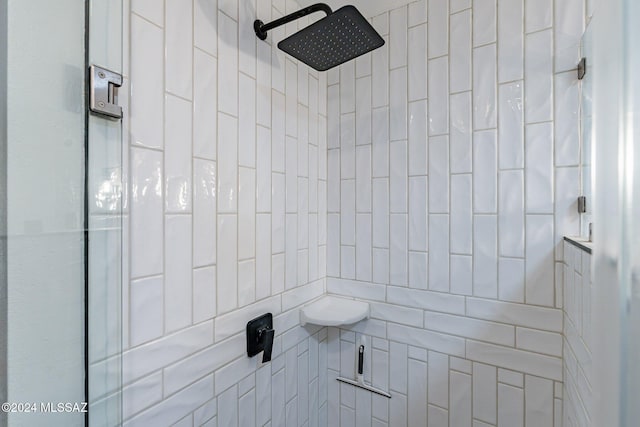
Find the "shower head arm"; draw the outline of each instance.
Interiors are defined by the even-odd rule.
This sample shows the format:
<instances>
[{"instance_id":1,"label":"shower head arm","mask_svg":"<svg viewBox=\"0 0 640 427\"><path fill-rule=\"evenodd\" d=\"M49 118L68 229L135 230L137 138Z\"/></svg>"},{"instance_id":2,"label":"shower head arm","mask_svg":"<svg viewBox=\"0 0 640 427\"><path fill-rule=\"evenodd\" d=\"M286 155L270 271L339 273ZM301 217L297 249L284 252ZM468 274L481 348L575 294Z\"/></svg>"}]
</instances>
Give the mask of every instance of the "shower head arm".
<instances>
[{"instance_id":1,"label":"shower head arm","mask_svg":"<svg viewBox=\"0 0 640 427\"><path fill-rule=\"evenodd\" d=\"M333 12L329 5L322 3L318 3L297 11L273 21L266 24L259 20L254 21L254 29L257 37L264 41L267 37L267 32L270 30L288 23L303 17L312 13L322 11L329 15Z\"/></svg>"}]
</instances>

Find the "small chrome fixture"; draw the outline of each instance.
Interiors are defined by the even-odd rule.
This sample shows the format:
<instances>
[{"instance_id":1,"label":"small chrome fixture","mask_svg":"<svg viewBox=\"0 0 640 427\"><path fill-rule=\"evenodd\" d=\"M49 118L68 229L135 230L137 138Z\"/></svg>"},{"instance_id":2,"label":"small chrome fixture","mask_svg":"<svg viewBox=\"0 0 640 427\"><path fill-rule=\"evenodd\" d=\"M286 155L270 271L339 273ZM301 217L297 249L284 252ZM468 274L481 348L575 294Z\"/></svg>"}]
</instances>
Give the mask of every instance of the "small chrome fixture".
<instances>
[{"instance_id":1,"label":"small chrome fixture","mask_svg":"<svg viewBox=\"0 0 640 427\"><path fill-rule=\"evenodd\" d=\"M122 107L118 105L118 90L122 84L122 75L102 67L92 65L89 70L90 78L90 85L89 92L90 96L89 103L90 112L113 119L121 119L123 115Z\"/></svg>"},{"instance_id":2,"label":"small chrome fixture","mask_svg":"<svg viewBox=\"0 0 640 427\"><path fill-rule=\"evenodd\" d=\"M577 76L579 80L585 79L584 78L586 74L587 62L587 61L586 57L583 57L580 61L577 67Z\"/></svg>"},{"instance_id":3,"label":"small chrome fixture","mask_svg":"<svg viewBox=\"0 0 640 427\"><path fill-rule=\"evenodd\" d=\"M319 71L325 71L364 54L383 46L385 42L371 25L354 6L348 5L341 8L334 12L327 4L319 3L310 6L266 24L259 20L254 21L254 29L258 38L265 41L268 31L315 12L323 12L328 15L278 43L278 48L315 69Z\"/></svg>"},{"instance_id":4,"label":"small chrome fixture","mask_svg":"<svg viewBox=\"0 0 640 427\"><path fill-rule=\"evenodd\" d=\"M587 211L587 203L586 196L579 196L577 200L577 205L578 213L586 213Z\"/></svg>"},{"instance_id":5,"label":"small chrome fixture","mask_svg":"<svg viewBox=\"0 0 640 427\"><path fill-rule=\"evenodd\" d=\"M376 388L365 383L364 378L364 356L366 341L366 337L361 335L360 341L360 345L358 351L357 372L356 376L357 380L354 380L342 377L336 377L337 381L355 386L379 395L389 398L392 396L387 392L383 390Z\"/></svg>"}]
</instances>

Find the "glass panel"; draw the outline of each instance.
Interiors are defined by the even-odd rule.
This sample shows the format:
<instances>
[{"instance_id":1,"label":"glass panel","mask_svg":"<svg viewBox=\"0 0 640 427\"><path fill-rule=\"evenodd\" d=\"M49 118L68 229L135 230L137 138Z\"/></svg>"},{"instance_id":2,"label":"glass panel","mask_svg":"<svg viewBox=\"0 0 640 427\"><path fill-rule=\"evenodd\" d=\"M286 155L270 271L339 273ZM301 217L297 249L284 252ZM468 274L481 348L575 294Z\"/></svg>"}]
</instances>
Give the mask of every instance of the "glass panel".
<instances>
[{"instance_id":1,"label":"glass panel","mask_svg":"<svg viewBox=\"0 0 640 427\"><path fill-rule=\"evenodd\" d=\"M640 359L640 146L640 84L638 80L640 65L640 47L637 42L640 38L640 29L638 25L640 18L640 6L637 0L625 0L624 17L625 56L624 85L623 92L626 96L623 176L623 226L622 241L623 249L621 283L624 290L623 321L623 336L622 397L622 413L623 425L628 426L637 425L640 414L638 399L640 395L640 368L637 363Z\"/></svg>"},{"instance_id":2,"label":"glass panel","mask_svg":"<svg viewBox=\"0 0 640 427\"><path fill-rule=\"evenodd\" d=\"M123 68L122 41L123 29L122 0L59 0L54 2L9 0L0 4L0 114L0 338L0 401L36 403L38 411L0 413L0 425L57 426L83 426L88 418L84 412L54 413L43 411L41 404L90 402L90 426L119 426L121 419L122 277L127 274L122 262L123 186L122 123L86 115L85 92L86 60L120 73ZM89 47L85 43L87 16L90 20Z\"/></svg>"},{"instance_id":3,"label":"glass panel","mask_svg":"<svg viewBox=\"0 0 640 427\"><path fill-rule=\"evenodd\" d=\"M123 178L122 122L105 119L97 116L89 116L88 161L88 218L89 230L88 337L90 426L111 426L120 424L122 411L121 388L122 384L121 365L122 341L122 279L127 270L123 266L122 250L124 197ZM123 66L123 9L122 0L90 0L89 5L90 10L89 35L89 64L94 64L122 74ZM126 92L126 86L119 89L119 104L123 104Z\"/></svg>"},{"instance_id":4,"label":"glass panel","mask_svg":"<svg viewBox=\"0 0 640 427\"><path fill-rule=\"evenodd\" d=\"M85 234L84 212L85 136L84 87L85 53L84 39L85 0L35 1L10 0L5 2L7 53L1 60L6 69L6 139L2 138L7 157L1 168L7 187L2 209L6 214L7 255L4 260L8 274L2 282L7 294L7 320L0 325L7 333L7 358L6 399L10 402L56 403L61 402L77 403L85 401L84 336ZM85 413L10 412L6 421L11 426L80 426L84 424Z\"/></svg>"},{"instance_id":5,"label":"glass panel","mask_svg":"<svg viewBox=\"0 0 640 427\"><path fill-rule=\"evenodd\" d=\"M594 347L594 396L595 416L594 425L636 426L640 417L638 398L640 391L640 283L640 170L640 85L638 81L638 70L640 66L640 48L638 44L640 33L637 23L640 18L640 4L635 0L616 0L597 10L594 20L594 91L593 114L595 155L593 159L595 174L593 178L595 201L594 277L595 291L593 308L594 318L593 328L598 341Z\"/></svg>"},{"instance_id":6,"label":"glass panel","mask_svg":"<svg viewBox=\"0 0 640 427\"><path fill-rule=\"evenodd\" d=\"M581 56L586 59L586 73L581 82L580 89L580 104L581 112L580 116L581 124L580 130L581 146L581 179L582 189L581 194L586 197L587 203L586 207L587 211L581 218L581 237L589 238L589 224L592 223L592 186L591 182L592 168L593 112L593 47L593 25L588 25L582 39L581 46Z\"/></svg>"},{"instance_id":7,"label":"glass panel","mask_svg":"<svg viewBox=\"0 0 640 427\"><path fill-rule=\"evenodd\" d=\"M591 25L593 29L593 149L592 178L594 198L594 206L593 297L593 371L594 383L592 399L594 413L593 426L619 426L621 355L621 313L624 308L619 280L621 248L620 198L621 194L619 161L621 157L620 144L623 119L622 86L623 43L622 34L622 0L615 0L595 10Z\"/></svg>"}]
</instances>

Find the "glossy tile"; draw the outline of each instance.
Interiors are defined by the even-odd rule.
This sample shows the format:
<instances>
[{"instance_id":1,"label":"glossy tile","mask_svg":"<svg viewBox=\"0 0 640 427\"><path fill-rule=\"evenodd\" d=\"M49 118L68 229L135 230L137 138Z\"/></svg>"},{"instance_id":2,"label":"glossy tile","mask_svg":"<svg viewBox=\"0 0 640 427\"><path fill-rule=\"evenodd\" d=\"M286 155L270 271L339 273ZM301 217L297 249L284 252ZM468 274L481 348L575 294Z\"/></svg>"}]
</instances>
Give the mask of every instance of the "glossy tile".
<instances>
[{"instance_id":1,"label":"glossy tile","mask_svg":"<svg viewBox=\"0 0 640 427\"><path fill-rule=\"evenodd\" d=\"M216 104L211 101L217 99L217 59L206 54L198 49L194 49L194 83L193 106L193 155L197 157L213 160L216 158L217 134L217 123Z\"/></svg>"},{"instance_id":2,"label":"glossy tile","mask_svg":"<svg viewBox=\"0 0 640 427\"><path fill-rule=\"evenodd\" d=\"M473 8L474 12L473 19L473 24L474 30L473 39L474 47L496 42L496 34L497 18L496 14L497 6L497 0L473 0Z\"/></svg>"},{"instance_id":3,"label":"glossy tile","mask_svg":"<svg viewBox=\"0 0 640 427\"><path fill-rule=\"evenodd\" d=\"M448 168L449 164L449 142L447 136L441 136L437 137L431 137L429 141L429 213L448 213L449 209L450 177Z\"/></svg>"},{"instance_id":4,"label":"glossy tile","mask_svg":"<svg viewBox=\"0 0 640 427\"><path fill-rule=\"evenodd\" d=\"M525 217L524 204L524 176L523 171L519 170L499 171L499 211L498 215L499 237L499 252L500 256L516 257L523 258L525 254L525 225L524 221Z\"/></svg>"},{"instance_id":5,"label":"glossy tile","mask_svg":"<svg viewBox=\"0 0 640 427\"><path fill-rule=\"evenodd\" d=\"M555 124L554 128L555 132L554 142L555 154L555 166L574 166L580 164L580 83L576 76L575 72L567 72L555 75Z\"/></svg>"},{"instance_id":6,"label":"glossy tile","mask_svg":"<svg viewBox=\"0 0 640 427\"><path fill-rule=\"evenodd\" d=\"M157 277L135 280L130 283L130 312L129 316L130 326L130 330L129 334L132 347L162 336L163 330L163 278Z\"/></svg>"},{"instance_id":7,"label":"glossy tile","mask_svg":"<svg viewBox=\"0 0 640 427\"><path fill-rule=\"evenodd\" d=\"M526 131L527 135L526 142L526 205L527 213L553 213L553 202L554 198L553 177L554 172L553 161L553 140L552 129L553 127L551 123L543 123L527 126Z\"/></svg>"},{"instance_id":8,"label":"glossy tile","mask_svg":"<svg viewBox=\"0 0 640 427\"><path fill-rule=\"evenodd\" d=\"M427 47L427 24L423 24L408 29L408 85L409 101L423 100L427 98L427 66L428 62L425 54ZM426 0L409 5L409 19L420 19L418 15L412 15L411 10L413 5L426 4Z\"/></svg>"},{"instance_id":9,"label":"glossy tile","mask_svg":"<svg viewBox=\"0 0 640 427\"><path fill-rule=\"evenodd\" d=\"M357 214L356 219L356 280L371 281L372 279L372 239L371 230L372 218L371 214Z\"/></svg>"},{"instance_id":10,"label":"glossy tile","mask_svg":"<svg viewBox=\"0 0 640 427\"><path fill-rule=\"evenodd\" d=\"M569 0L562 2L554 3L554 39L555 43L554 50L555 53L554 58L556 72L567 71L575 69L576 65L580 60L580 44L585 25L585 2L581 0Z\"/></svg>"},{"instance_id":11,"label":"glossy tile","mask_svg":"<svg viewBox=\"0 0 640 427\"><path fill-rule=\"evenodd\" d=\"M372 242L374 247L385 248L389 248L389 184L387 179L383 178L374 178L372 185L372 192L373 210L372 214L373 230Z\"/></svg>"},{"instance_id":12,"label":"glossy tile","mask_svg":"<svg viewBox=\"0 0 640 427\"><path fill-rule=\"evenodd\" d=\"M216 300L216 272L215 267L207 267L193 270L193 320L195 324L215 317L217 305Z\"/></svg>"},{"instance_id":13,"label":"glossy tile","mask_svg":"<svg viewBox=\"0 0 640 427\"><path fill-rule=\"evenodd\" d=\"M390 164L390 177L389 181L390 187L390 213L407 213L407 207L408 184L407 173L407 141L395 141L390 144L390 156L389 160Z\"/></svg>"},{"instance_id":14,"label":"glossy tile","mask_svg":"<svg viewBox=\"0 0 640 427\"><path fill-rule=\"evenodd\" d=\"M524 112L523 81L509 83L499 86L499 95L498 112L501 117L498 128L499 152L499 169L515 169L524 167Z\"/></svg>"},{"instance_id":15,"label":"glossy tile","mask_svg":"<svg viewBox=\"0 0 640 427\"><path fill-rule=\"evenodd\" d=\"M218 113L218 152L217 156L218 162L218 211L221 213L233 213L237 212L237 208L238 192L237 188L238 172L238 122L236 118L223 113Z\"/></svg>"},{"instance_id":16,"label":"glossy tile","mask_svg":"<svg viewBox=\"0 0 640 427\"><path fill-rule=\"evenodd\" d=\"M526 291L525 295L527 303L539 305L550 306L554 306L554 269L553 260L554 256L553 249L554 244L552 215L527 215L526 222Z\"/></svg>"},{"instance_id":17,"label":"glossy tile","mask_svg":"<svg viewBox=\"0 0 640 427\"><path fill-rule=\"evenodd\" d=\"M370 144L365 146L356 147L356 212L372 212L372 189L371 166L371 148Z\"/></svg>"},{"instance_id":18,"label":"glossy tile","mask_svg":"<svg viewBox=\"0 0 640 427\"><path fill-rule=\"evenodd\" d=\"M191 103L170 95L166 95L165 100L167 118L165 122L165 155L164 159L165 183L165 211L171 213L190 212L192 205L192 169L191 153L192 139L192 107Z\"/></svg>"},{"instance_id":19,"label":"glossy tile","mask_svg":"<svg viewBox=\"0 0 640 427\"><path fill-rule=\"evenodd\" d=\"M390 214L390 285L407 286L408 282L408 263L407 242L408 238L407 219L407 214Z\"/></svg>"},{"instance_id":20,"label":"glossy tile","mask_svg":"<svg viewBox=\"0 0 640 427\"><path fill-rule=\"evenodd\" d=\"M218 254L217 279L217 311L220 315L226 313L236 308L238 303L237 286L238 274L237 251L238 246L237 235L237 215L218 215L217 219L218 223L218 243L221 249Z\"/></svg>"},{"instance_id":21,"label":"glossy tile","mask_svg":"<svg viewBox=\"0 0 640 427\"><path fill-rule=\"evenodd\" d=\"M355 178L355 113L352 113L341 115L340 126L340 165L341 179L350 179Z\"/></svg>"},{"instance_id":22,"label":"glossy tile","mask_svg":"<svg viewBox=\"0 0 640 427\"><path fill-rule=\"evenodd\" d=\"M166 215L165 220L165 238L169 243L165 249L165 276L164 283L165 311L165 331L171 332L192 324L192 219L190 215Z\"/></svg>"},{"instance_id":23,"label":"glossy tile","mask_svg":"<svg viewBox=\"0 0 640 427\"><path fill-rule=\"evenodd\" d=\"M409 107L409 133L408 148L409 152L408 157L409 161L408 172L410 176L421 175L427 175L428 171L428 123L427 100L410 102Z\"/></svg>"},{"instance_id":24,"label":"glossy tile","mask_svg":"<svg viewBox=\"0 0 640 427\"><path fill-rule=\"evenodd\" d=\"M239 186L238 219L238 254L239 260L245 260L255 257L256 235L256 177L255 170L242 167L239 170Z\"/></svg>"},{"instance_id":25,"label":"glossy tile","mask_svg":"<svg viewBox=\"0 0 640 427\"><path fill-rule=\"evenodd\" d=\"M131 187L131 277L134 278L163 273L163 197L162 156L161 152L139 148L131 148L131 155L132 168Z\"/></svg>"},{"instance_id":26,"label":"glossy tile","mask_svg":"<svg viewBox=\"0 0 640 427\"><path fill-rule=\"evenodd\" d=\"M163 148L163 126L157 124L163 122L164 91L163 74L156 71L164 69L163 60L163 30L136 15L132 15L131 22L131 80L136 82L131 88L130 113L130 134L131 143L152 148Z\"/></svg>"},{"instance_id":27,"label":"glossy tile","mask_svg":"<svg viewBox=\"0 0 640 427\"><path fill-rule=\"evenodd\" d=\"M164 8L162 3L159 3L152 0L131 0L131 11L136 14L141 16L150 21L158 26L162 27L164 24Z\"/></svg>"},{"instance_id":28,"label":"glossy tile","mask_svg":"<svg viewBox=\"0 0 640 427\"><path fill-rule=\"evenodd\" d=\"M471 92L464 92L450 96L451 121L450 136L451 146L451 173L468 173L472 172L473 153L472 146L473 131L472 126L472 99Z\"/></svg>"},{"instance_id":29,"label":"glossy tile","mask_svg":"<svg viewBox=\"0 0 640 427\"><path fill-rule=\"evenodd\" d=\"M219 12L218 15L218 74L221 78L218 79L218 107L219 111L235 116L238 114L238 28L238 23L223 13Z\"/></svg>"},{"instance_id":30,"label":"glossy tile","mask_svg":"<svg viewBox=\"0 0 640 427\"><path fill-rule=\"evenodd\" d=\"M166 90L171 93L187 99L192 99L192 85L193 41L192 37L193 31L193 14L192 3L185 3L178 0L165 0L165 7L166 16L165 29L165 82Z\"/></svg>"},{"instance_id":31,"label":"glossy tile","mask_svg":"<svg viewBox=\"0 0 640 427\"><path fill-rule=\"evenodd\" d=\"M256 84L255 80L243 74L239 74L239 78L238 123L240 124L238 132L238 165L254 168L256 167L256 105L255 101L256 97Z\"/></svg>"},{"instance_id":32,"label":"glossy tile","mask_svg":"<svg viewBox=\"0 0 640 427\"><path fill-rule=\"evenodd\" d=\"M485 46L480 47L473 49L473 101L474 123L474 129L478 130L495 128L497 123L497 91L496 82L497 78L496 69L496 44L490 44Z\"/></svg>"},{"instance_id":33,"label":"glossy tile","mask_svg":"<svg viewBox=\"0 0 640 427\"><path fill-rule=\"evenodd\" d=\"M525 2L525 30L528 34L534 32L551 27L554 13L552 2L551 0L545 0L535 3Z\"/></svg>"},{"instance_id":34,"label":"glossy tile","mask_svg":"<svg viewBox=\"0 0 640 427\"><path fill-rule=\"evenodd\" d=\"M384 108L374 109L372 113L372 118L373 122L372 127L373 131L372 140L372 169L373 177L389 177L389 107Z\"/></svg>"},{"instance_id":35,"label":"glossy tile","mask_svg":"<svg viewBox=\"0 0 640 427\"><path fill-rule=\"evenodd\" d=\"M492 129L491 131L475 132L473 144L473 170L474 192L473 202L474 204L474 213L479 213L488 214L497 212L497 159L496 132Z\"/></svg>"},{"instance_id":36,"label":"glossy tile","mask_svg":"<svg viewBox=\"0 0 640 427\"><path fill-rule=\"evenodd\" d=\"M391 71L389 76L390 80L390 97L389 110L390 118L389 135L391 141L402 140L407 138L408 111L407 102L407 68L403 67Z\"/></svg>"},{"instance_id":37,"label":"glossy tile","mask_svg":"<svg viewBox=\"0 0 640 427\"><path fill-rule=\"evenodd\" d=\"M525 115L526 123L535 123L552 120L553 67L552 42L552 34L551 30L547 30L527 35L525 39Z\"/></svg>"},{"instance_id":38,"label":"glossy tile","mask_svg":"<svg viewBox=\"0 0 640 427\"><path fill-rule=\"evenodd\" d=\"M429 102L429 135L431 136L449 133L449 97L448 90L449 80L448 62L447 57L429 60L428 70Z\"/></svg>"},{"instance_id":39,"label":"glossy tile","mask_svg":"<svg viewBox=\"0 0 640 427\"><path fill-rule=\"evenodd\" d=\"M451 255L450 259L451 267L451 291L453 294L468 295L472 295L473 291L472 286L473 277L472 257L464 255Z\"/></svg>"},{"instance_id":40,"label":"glossy tile","mask_svg":"<svg viewBox=\"0 0 640 427\"><path fill-rule=\"evenodd\" d=\"M389 49L389 66L391 70L399 67L403 67L407 65L407 7L399 7L391 11L389 15L389 28L390 32Z\"/></svg>"},{"instance_id":41,"label":"glossy tile","mask_svg":"<svg viewBox=\"0 0 640 427\"><path fill-rule=\"evenodd\" d=\"M409 178L409 235L408 248L412 251L421 251L426 252L428 249L428 200L427 196L428 192L428 181L426 176L419 176Z\"/></svg>"},{"instance_id":42,"label":"glossy tile","mask_svg":"<svg viewBox=\"0 0 640 427\"><path fill-rule=\"evenodd\" d=\"M256 153L256 212L271 212L271 135L269 129L258 125L257 130Z\"/></svg>"},{"instance_id":43,"label":"glossy tile","mask_svg":"<svg viewBox=\"0 0 640 427\"><path fill-rule=\"evenodd\" d=\"M197 232L193 232L193 259L194 267L204 266L214 264L216 260L216 198L217 194L216 177L216 163L211 161L196 159L194 161L194 191L193 214L193 227Z\"/></svg>"},{"instance_id":44,"label":"glossy tile","mask_svg":"<svg viewBox=\"0 0 640 427\"><path fill-rule=\"evenodd\" d=\"M449 241L448 237L449 231L449 216L440 214L436 215L432 213L429 217L429 289L437 291L448 292L450 287L449 278Z\"/></svg>"},{"instance_id":45,"label":"glossy tile","mask_svg":"<svg viewBox=\"0 0 640 427\"><path fill-rule=\"evenodd\" d=\"M371 144L372 138L372 114L371 110L372 100L371 76L367 76L356 80L356 145L362 145Z\"/></svg>"},{"instance_id":46,"label":"glossy tile","mask_svg":"<svg viewBox=\"0 0 640 427\"><path fill-rule=\"evenodd\" d=\"M417 289L428 289L428 253L424 252L415 252L409 251L409 287Z\"/></svg>"},{"instance_id":47,"label":"glossy tile","mask_svg":"<svg viewBox=\"0 0 640 427\"><path fill-rule=\"evenodd\" d=\"M525 262L523 259L501 258L499 260L498 283L500 284L499 289L499 300L508 301L521 303L525 303Z\"/></svg>"},{"instance_id":48,"label":"glossy tile","mask_svg":"<svg viewBox=\"0 0 640 427\"><path fill-rule=\"evenodd\" d=\"M194 2L193 10L194 18L194 45L213 56L217 56L217 5L212 2ZM195 90L194 95L198 92Z\"/></svg>"},{"instance_id":49,"label":"glossy tile","mask_svg":"<svg viewBox=\"0 0 640 427\"><path fill-rule=\"evenodd\" d=\"M524 71L524 33L523 28L524 16L524 0L499 0L497 5L498 11L498 77L500 83L522 79Z\"/></svg>"},{"instance_id":50,"label":"glossy tile","mask_svg":"<svg viewBox=\"0 0 640 427\"><path fill-rule=\"evenodd\" d=\"M452 253L461 254L472 254L472 231L473 227L472 216L472 176L469 174L451 175L451 182L451 245L450 249Z\"/></svg>"},{"instance_id":51,"label":"glossy tile","mask_svg":"<svg viewBox=\"0 0 640 427\"><path fill-rule=\"evenodd\" d=\"M428 2L427 8L428 12L428 57L431 59L447 54L448 50L449 18L448 20L449 14L448 0L443 1L439 0L427 0Z\"/></svg>"},{"instance_id":52,"label":"glossy tile","mask_svg":"<svg viewBox=\"0 0 640 427\"><path fill-rule=\"evenodd\" d=\"M451 15L450 22L451 26L450 57L450 92L453 93L471 90L471 77L472 73L471 66L472 55L471 46L471 35L472 21L471 10L466 10L459 13Z\"/></svg>"},{"instance_id":53,"label":"glossy tile","mask_svg":"<svg viewBox=\"0 0 640 427\"><path fill-rule=\"evenodd\" d=\"M388 49L389 36L383 37L385 44L380 48L375 50L371 53L372 57L372 103L374 108L388 105L389 101L389 75L388 71L389 63L389 47ZM332 111L329 107L328 112Z\"/></svg>"},{"instance_id":54,"label":"glossy tile","mask_svg":"<svg viewBox=\"0 0 640 427\"><path fill-rule=\"evenodd\" d=\"M497 285L498 267L498 263L497 254L498 250L497 233L497 219L495 215L474 215L474 257L473 288L474 296L497 299L498 293Z\"/></svg>"},{"instance_id":55,"label":"glossy tile","mask_svg":"<svg viewBox=\"0 0 640 427\"><path fill-rule=\"evenodd\" d=\"M256 18L257 0L249 0L238 3L238 42L239 60L238 67L239 71L253 78L256 78L256 62L257 58L256 47L258 40L255 35L255 31L253 28L253 23ZM261 14L261 19L265 19Z\"/></svg>"}]
</instances>

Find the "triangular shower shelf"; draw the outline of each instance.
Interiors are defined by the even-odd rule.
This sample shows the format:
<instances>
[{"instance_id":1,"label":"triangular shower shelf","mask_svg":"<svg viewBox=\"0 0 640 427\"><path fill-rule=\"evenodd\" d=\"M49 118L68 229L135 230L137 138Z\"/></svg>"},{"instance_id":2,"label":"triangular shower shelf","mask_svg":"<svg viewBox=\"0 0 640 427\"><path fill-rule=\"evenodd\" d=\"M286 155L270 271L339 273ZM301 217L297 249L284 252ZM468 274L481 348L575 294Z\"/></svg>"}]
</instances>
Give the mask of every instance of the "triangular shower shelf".
<instances>
[{"instance_id":1,"label":"triangular shower shelf","mask_svg":"<svg viewBox=\"0 0 640 427\"><path fill-rule=\"evenodd\" d=\"M301 308L300 313L300 319L302 326L308 323L323 326L335 326L350 325L369 317L370 308L367 302L327 295Z\"/></svg>"}]
</instances>

